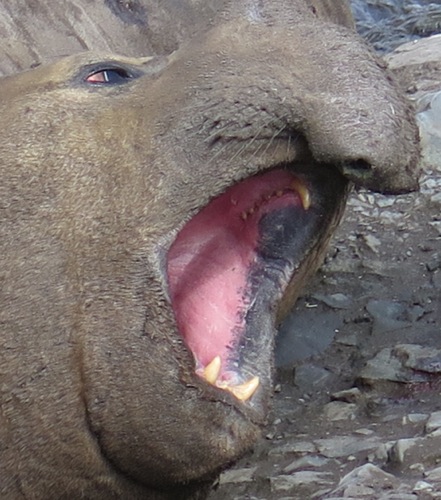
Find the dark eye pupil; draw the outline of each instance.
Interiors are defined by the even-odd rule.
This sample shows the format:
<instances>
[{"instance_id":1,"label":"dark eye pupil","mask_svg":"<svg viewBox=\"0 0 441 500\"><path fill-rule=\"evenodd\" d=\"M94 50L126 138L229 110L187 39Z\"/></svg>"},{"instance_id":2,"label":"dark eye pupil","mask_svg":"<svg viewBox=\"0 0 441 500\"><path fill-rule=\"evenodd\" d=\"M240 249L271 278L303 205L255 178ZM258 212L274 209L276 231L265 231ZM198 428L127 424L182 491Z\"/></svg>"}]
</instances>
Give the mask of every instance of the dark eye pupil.
<instances>
[{"instance_id":1,"label":"dark eye pupil","mask_svg":"<svg viewBox=\"0 0 441 500\"><path fill-rule=\"evenodd\" d=\"M91 74L85 78L85 82L93 84L103 84L116 85L125 83L131 79L131 75L125 70L121 68L104 69Z\"/></svg>"}]
</instances>

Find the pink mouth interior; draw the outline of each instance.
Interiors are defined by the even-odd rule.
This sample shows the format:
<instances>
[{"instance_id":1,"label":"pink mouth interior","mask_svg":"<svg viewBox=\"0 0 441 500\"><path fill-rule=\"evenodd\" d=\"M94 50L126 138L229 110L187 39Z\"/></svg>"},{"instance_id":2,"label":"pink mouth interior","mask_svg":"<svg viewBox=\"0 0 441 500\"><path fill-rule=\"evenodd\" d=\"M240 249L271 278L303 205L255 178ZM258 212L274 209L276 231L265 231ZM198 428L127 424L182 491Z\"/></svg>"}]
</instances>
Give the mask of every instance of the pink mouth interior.
<instances>
[{"instance_id":1,"label":"pink mouth interior","mask_svg":"<svg viewBox=\"0 0 441 500\"><path fill-rule=\"evenodd\" d=\"M256 260L259 241L259 220L267 213L291 205L302 206L300 198L292 184L296 177L287 171L280 169L247 179L229 189L223 194L214 199L185 225L170 248L168 255L167 266L170 293L178 328L188 347L194 355L198 374L217 356L221 356L222 366L220 380L230 380L234 375L226 370L229 356L235 340L245 329L246 312L251 306L248 285L248 277L251 267Z\"/></svg>"}]
</instances>

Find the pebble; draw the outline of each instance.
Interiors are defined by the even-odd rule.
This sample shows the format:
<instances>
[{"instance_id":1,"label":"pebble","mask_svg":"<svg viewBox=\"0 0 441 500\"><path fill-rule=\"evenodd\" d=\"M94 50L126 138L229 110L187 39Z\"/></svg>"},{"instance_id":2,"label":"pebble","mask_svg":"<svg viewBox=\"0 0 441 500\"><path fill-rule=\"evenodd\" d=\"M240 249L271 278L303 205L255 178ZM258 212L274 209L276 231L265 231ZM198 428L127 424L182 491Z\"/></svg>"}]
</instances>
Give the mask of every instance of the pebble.
<instances>
[{"instance_id":1,"label":"pebble","mask_svg":"<svg viewBox=\"0 0 441 500\"><path fill-rule=\"evenodd\" d=\"M425 429L427 433L431 433L441 428L441 411L436 411L438 412L431 413L428 421L426 424Z\"/></svg>"},{"instance_id":2,"label":"pebble","mask_svg":"<svg viewBox=\"0 0 441 500\"><path fill-rule=\"evenodd\" d=\"M356 404L347 403L339 401L334 401L329 403L324 406L324 414L325 418L329 421L350 420L355 419L355 412L357 408Z\"/></svg>"},{"instance_id":3,"label":"pebble","mask_svg":"<svg viewBox=\"0 0 441 500\"><path fill-rule=\"evenodd\" d=\"M431 272L441 269L441 253L435 253L431 258L429 262L427 262L426 266L427 270Z\"/></svg>"},{"instance_id":4,"label":"pebble","mask_svg":"<svg viewBox=\"0 0 441 500\"><path fill-rule=\"evenodd\" d=\"M346 295L342 293L336 293L331 295L313 294L313 298L320 301L324 303L330 307L336 309L348 309L353 305L353 300Z\"/></svg>"},{"instance_id":5,"label":"pebble","mask_svg":"<svg viewBox=\"0 0 441 500\"><path fill-rule=\"evenodd\" d=\"M420 480L420 481L417 482L412 490L417 492L420 491L428 491L433 490L433 485L425 481Z\"/></svg>"},{"instance_id":6,"label":"pebble","mask_svg":"<svg viewBox=\"0 0 441 500\"><path fill-rule=\"evenodd\" d=\"M321 467L329 463L329 459L320 456L314 455L306 456L294 461L284 468L283 471L284 474L290 474L298 469L309 468L311 467L316 468Z\"/></svg>"},{"instance_id":7,"label":"pebble","mask_svg":"<svg viewBox=\"0 0 441 500\"><path fill-rule=\"evenodd\" d=\"M354 433L357 434L367 436L372 435L376 432L375 431L371 429L361 428L362 429L358 429L354 430Z\"/></svg>"},{"instance_id":8,"label":"pebble","mask_svg":"<svg viewBox=\"0 0 441 500\"><path fill-rule=\"evenodd\" d=\"M441 221L435 221L433 222L429 222L429 226L430 224L438 233L441 237Z\"/></svg>"},{"instance_id":9,"label":"pebble","mask_svg":"<svg viewBox=\"0 0 441 500\"><path fill-rule=\"evenodd\" d=\"M391 207L391 206L395 204L396 200L396 198L394 197L384 197L380 195L376 199L376 204L381 208Z\"/></svg>"},{"instance_id":10,"label":"pebble","mask_svg":"<svg viewBox=\"0 0 441 500\"><path fill-rule=\"evenodd\" d=\"M381 241L373 235L371 234L364 234L363 236L363 240L364 240L366 244L373 252L378 253L379 248L381 245Z\"/></svg>"},{"instance_id":11,"label":"pebble","mask_svg":"<svg viewBox=\"0 0 441 500\"><path fill-rule=\"evenodd\" d=\"M361 397L362 393L361 393L360 389L356 388L353 388L336 392L331 395L331 399L338 401L341 401L349 403L355 403L359 401Z\"/></svg>"},{"instance_id":12,"label":"pebble","mask_svg":"<svg viewBox=\"0 0 441 500\"><path fill-rule=\"evenodd\" d=\"M441 205L441 193L436 193L438 194L435 194L430 197L430 201L434 204L437 205Z\"/></svg>"},{"instance_id":13,"label":"pebble","mask_svg":"<svg viewBox=\"0 0 441 500\"><path fill-rule=\"evenodd\" d=\"M414 424L416 423L420 423L426 421L428 418L428 414L420 413L412 413L407 415L406 420L410 423Z\"/></svg>"},{"instance_id":14,"label":"pebble","mask_svg":"<svg viewBox=\"0 0 441 500\"><path fill-rule=\"evenodd\" d=\"M424 464L420 463L414 463L409 466L409 470L414 470L423 473L425 470Z\"/></svg>"}]
</instances>

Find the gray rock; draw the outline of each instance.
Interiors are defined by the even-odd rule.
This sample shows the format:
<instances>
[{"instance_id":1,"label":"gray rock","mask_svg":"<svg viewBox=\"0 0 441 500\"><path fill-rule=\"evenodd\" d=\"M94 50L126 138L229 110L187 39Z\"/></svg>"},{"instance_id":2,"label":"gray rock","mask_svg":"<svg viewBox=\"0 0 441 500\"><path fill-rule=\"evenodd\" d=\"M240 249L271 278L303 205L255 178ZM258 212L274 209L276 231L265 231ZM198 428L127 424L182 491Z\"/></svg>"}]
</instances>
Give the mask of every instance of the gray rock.
<instances>
[{"instance_id":1,"label":"gray rock","mask_svg":"<svg viewBox=\"0 0 441 500\"><path fill-rule=\"evenodd\" d=\"M358 339L356 334L348 333L350 334L344 334L339 336L336 340L337 343L348 346L357 346L359 343Z\"/></svg>"},{"instance_id":2,"label":"gray rock","mask_svg":"<svg viewBox=\"0 0 441 500\"><path fill-rule=\"evenodd\" d=\"M441 101L441 92L437 91L423 96L419 101L419 106L423 107L423 111L417 114L421 137L421 143L423 147L423 164L432 166L433 165L441 166L440 162L441 146L441 123L440 119Z\"/></svg>"},{"instance_id":3,"label":"gray rock","mask_svg":"<svg viewBox=\"0 0 441 500\"><path fill-rule=\"evenodd\" d=\"M383 491L398 488L400 481L394 476L385 472L375 465L370 464L366 464L353 470L343 477L337 487L331 494L334 495L339 494L346 498L354 497L357 498L379 498L379 494Z\"/></svg>"},{"instance_id":4,"label":"gray rock","mask_svg":"<svg viewBox=\"0 0 441 500\"><path fill-rule=\"evenodd\" d=\"M355 404L338 401L334 401L325 405L323 410L325 418L330 421L347 420L355 420L355 413L357 409L357 405Z\"/></svg>"},{"instance_id":5,"label":"gray rock","mask_svg":"<svg viewBox=\"0 0 441 500\"><path fill-rule=\"evenodd\" d=\"M408 383L425 382L429 380L431 374L441 372L441 351L412 344L400 344L393 348L386 348L382 350L372 359L368 361L360 373L360 379L368 385L378 387L385 382L395 382Z\"/></svg>"},{"instance_id":6,"label":"gray rock","mask_svg":"<svg viewBox=\"0 0 441 500\"><path fill-rule=\"evenodd\" d=\"M429 222L429 225L433 227L441 237L441 221L432 221L434 222Z\"/></svg>"},{"instance_id":7,"label":"gray rock","mask_svg":"<svg viewBox=\"0 0 441 500\"><path fill-rule=\"evenodd\" d=\"M424 473L425 478L429 481L436 482L441 482L441 467L438 467Z\"/></svg>"},{"instance_id":8,"label":"gray rock","mask_svg":"<svg viewBox=\"0 0 441 500\"><path fill-rule=\"evenodd\" d=\"M433 284L437 289L441 288L441 270L439 271L434 272L432 278Z\"/></svg>"},{"instance_id":9,"label":"gray rock","mask_svg":"<svg viewBox=\"0 0 441 500\"><path fill-rule=\"evenodd\" d=\"M330 307L336 309L348 309L353 305L353 300L347 296L342 293L336 293L331 295L313 294L313 298L320 301L324 303Z\"/></svg>"},{"instance_id":10,"label":"gray rock","mask_svg":"<svg viewBox=\"0 0 441 500\"><path fill-rule=\"evenodd\" d=\"M256 467L236 469L231 469L226 471L222 473L219 479L219 483L220 485L228 483L238 483L251 482L253 481L253 477L257 469L257 465Z\"/></svg>"},{"instance_id":11,"label":"gray rock","mask_svg":"<svg viewBox=\"0 0 441 500\"><path fill-rule=\"evenodd\" d=\"M376 201L377 205L381 208L384 208L389 207L395 204L397 198L388 196L384 196L378 195Z\"/></svg>"},{"instance_id":12,"label":"gray rock","mask_svg":"<svg viewBox=\"0 0 441 500\"><path fill-rule=\"evenodd\" d=\"M385 472L375 465L370 464L366 464L353 470L348 474L342 478L338 486L332 493L333 496L340 495L345 498L360 498L379 499L381 492L393 489L397 489L401 482L393 475Z\"/></svg>"},{"instance_id":13,"label":"gray rock","mask_svg":"<svg viewBox=\"0 0 441 500\"><path fill-rule=\"evenodd\" d=\"M307 309L301 310L295 309L285 320L280 327L276 343L275 358L277 367L283 367L292 366L294 363L319 354L329 347L335 336L336 330L340 329L342 325L342 319L335 313L331 311L321 311L317 309Z\"/></svg>"},{"instance_id":14,"label":"gray rock","mask_svg":"<svg viewBox=\"0 0 441 500\"><path fill-rule=\"evenodd\" d=\"M356 454L360 452L375 449L381 444L377 437L373 437L365 439L362 439L358 437L350 436L336 436L332 438L319 439L314 442L320 454L328 458L338 458L345 457Z\"/></svg>"},{"instance_id":15,"label":"gray rock","mask_svg":"<svg viewBox=\"0 0 441 500\"><path fill-rule=\"evenodd\" d=\"M381 241L373 235L371 234L364 234L363 236L363 240L364 240L366 244L373 252L378 253L379 248L381 245Z\"/></svg>"},{"instance_id":16,"label":"gray rock","mask_svg":"<svg viewBox=\"0 0 441 500\"><path fill-rule=\"evenodd\" d=\"M419 480L415 485L413 489L413 491L417 492L422 491L429 491L433 490L433 485L425 481Z\"/></svg>"},{"instance_id":17,"label":"gray rock","mask_svg":"<svg viewBox=\"0 0 441 500\"><path fill-rule=\"evenodd\" d=\"M400 439L395 442L391 449L389 453L390 461L401 464L405 462L405 458L406 452L416 446L421 445L423 438L409 438L407 439Z\"/></svg>"},{"instance_id":18,"label":"gray rock","mask_svg":"<svg viewBox=\"0 0 441 500\"><path fill-rule=\"evenodd\" d=\"M411 493L400 492L396 493L395 492L391 492L389 493L384 493L380 496L378 500L418 500L419 497L415 494Z\"/></svg>"},{"instance_id":19,"label":"gray rock","mask_svg":"<svg viewBox=\"0 0 441 500\"><path fill-rule=\"evenodd\" d=\"M441 253L434 253L436 254L432 255L430 260L426 265L427 269L432 272L441 269Z\"/></svg>"},{"instance_id":20,"label":"gray rock","mask_svg":"<svg viewBox=\"0 0 441 500\"><path fill-rule=\"evenodd\" d=\"M323 466L329 463L329 459L315 455L310 456L306 456L294 461L284 468L283 471L284 474L290 474L295 471L299 469L314 468L318 468Z\"/></svg>"},{"instance_id":21,"label":"gray rock","mask_svg":"<svg viewBox=\"0 0 441 500\"><path fill-rule=\"evenodd\" d=\"M373 359L369 360L361 371L359 376L362 381L370 386L377 385L379 381L404 382L409 381L409 376L403 368L401 361L393 355L393 348L385 348L378 353Z\"/></svg>"},{"instance_id":22,"label":"gray rock","mask_svg":"<svg viewBox=\"0 0 441 500\"><path fill-rule=\"evenodd\" d=\"M332 484L333 474L324 472L308 471L301 471L288 475L282 475L270 478L271 489L273 492L282 491L289 491L300 486L311 485L325 485Z\"/></svg>"},{"instance_id":23,"label":"gray rock","mask_svg":"<svg viewBox=\"0 0 441 500\"><path fill-rule=\"evenodd\" d=\"M316 390L321 387L323 387L332 375L330 371L312 364L306 364L296 367L294 380L296 385L304 392L310 392Z\"/></svg>"},{"instance_id":24,"label":"gray rock","mask_svg":"<svg viewBox=\"0 0 441 500\"><path fill-rule=\"evenodd\" d=\"M438 349L411 344L404 344L396 346L394 353L396 356L403 360L403 365L414 370L434 374L441 373L441 350Z\"/></svg>"},{"instance_id":25,"label":"gray rock","mask_svg":"<svg viewBox=\"0 0 441 500\"><path fill-rule=\"evenodd\" d=\"M283 455L291 453L296 454L314 453L318 451L314 443L306 441L296 441L294 442L287 442L280 446L273 448L269 451L269 455Z\"/></svg>"},{"instance_id":26,"label":"gray rock","mask_svg":"<svg viewBox=\"0 0 441 500\"><path fill-rule=\"evenodd\" d=\"M408 414L406 418L408 422L414 424L423 422L427 420L429 416L428 414L420 413L410 413L412 414Z\"/></svg>"},{"instance_id":27,"label":"gray rock","mask_svg":"<svg viewBox=\"0 0 441 500\"><path fill-rule=\"evenodd\" d=\"M441 411L436 411L438 412L431 413L431 414L427 423L426 424L425 428L427 433L430 433L437 430L441 428Z\"/></svg>"},{"instance_id":28,"label":"gray rock","mask_svg":"<svg viewBox=\"0 0 441 500\"><path fill-rule=\"evenodd\" d=\"M375 451L371 454L368 457L369 462L380 461L381 463L385 463L389 460L390 452L390 451L395 443L393 442L388 442L384 443L381 443Z\"/></svg>"},{"instance_id":29,"label":"gray rock","mask_svg":"<svg viewBox=\"0 0 441 500\"><path fill-rule=\"evenodd\" d=\"M405 304L392 301L371 299L366 306L366 310L370 313L374 320L373 327L373 334L382 334L387 332L409 327L411 323L405 320L407 307Z\"/></svg>"},{"instance_id":30,"label":"gray rock","mask_svg":"<svg viewBox=\"0 0 441 500\"><path fill-rule=\"evenodd\" d=\"M441 193L437 193L433 195L430 198L431 203L433 203L435 205L440 205L441 207Z\"/></svg>"},{"instance_id":31,"label":"gray rock","mask_svg":"<svg viewBox=\"0 0 441 500\"><path fill-rule=\"evenodd\" d=\"M335 400L336 401L342 401L348 403L355 403L359 401L361 399L362 395L361 391L357 388L353 388L345 390L336 392L331 395L331 399Z\"/></svg>"},{"instance_id":32,"label":"gray rock","mask_svg":"<svg viewBox=\"0 0 441 500\"><path fill-rule=\"evenodd\" d=\"M414 322L422 318L425 313L425 309L421 306L420 305L416 305L408 308L407 313L408 318L413 322Z\"/></svg>"}]
</instances>

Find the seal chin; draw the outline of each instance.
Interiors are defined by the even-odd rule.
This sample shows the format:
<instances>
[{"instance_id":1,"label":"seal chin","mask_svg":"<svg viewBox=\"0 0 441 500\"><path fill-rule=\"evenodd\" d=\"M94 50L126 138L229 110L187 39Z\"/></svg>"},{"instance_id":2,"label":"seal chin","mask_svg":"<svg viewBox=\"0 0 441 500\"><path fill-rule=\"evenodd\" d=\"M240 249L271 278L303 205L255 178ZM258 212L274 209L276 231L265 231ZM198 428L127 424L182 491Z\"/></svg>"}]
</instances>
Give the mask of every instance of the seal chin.
<instances>
[{"instance_id":1,"label":"seal chin","mask_svg":"<svg viewBox=\"0 0 441 500\"><path fill-rule=\"evenodd\" d=\"M324 180L293 169L291 165L285 165L243 180L213 199L182 228L171 246L167 256L167 273L170 295L178 329L194 358L196 374L212 386L230 393L238 400L252 406L258 402L260 389L269 386L271 377L271 363L278 307L288 287L300 272L305 256L311 252L311 242L320 242L325 230L324 222L329 220L326 198L329 193L319 194ZM333 198L341 200L342 187L332 194ZM340 178L341 186L345 186L347 182Z\"/></svg>"}]
</instances>

